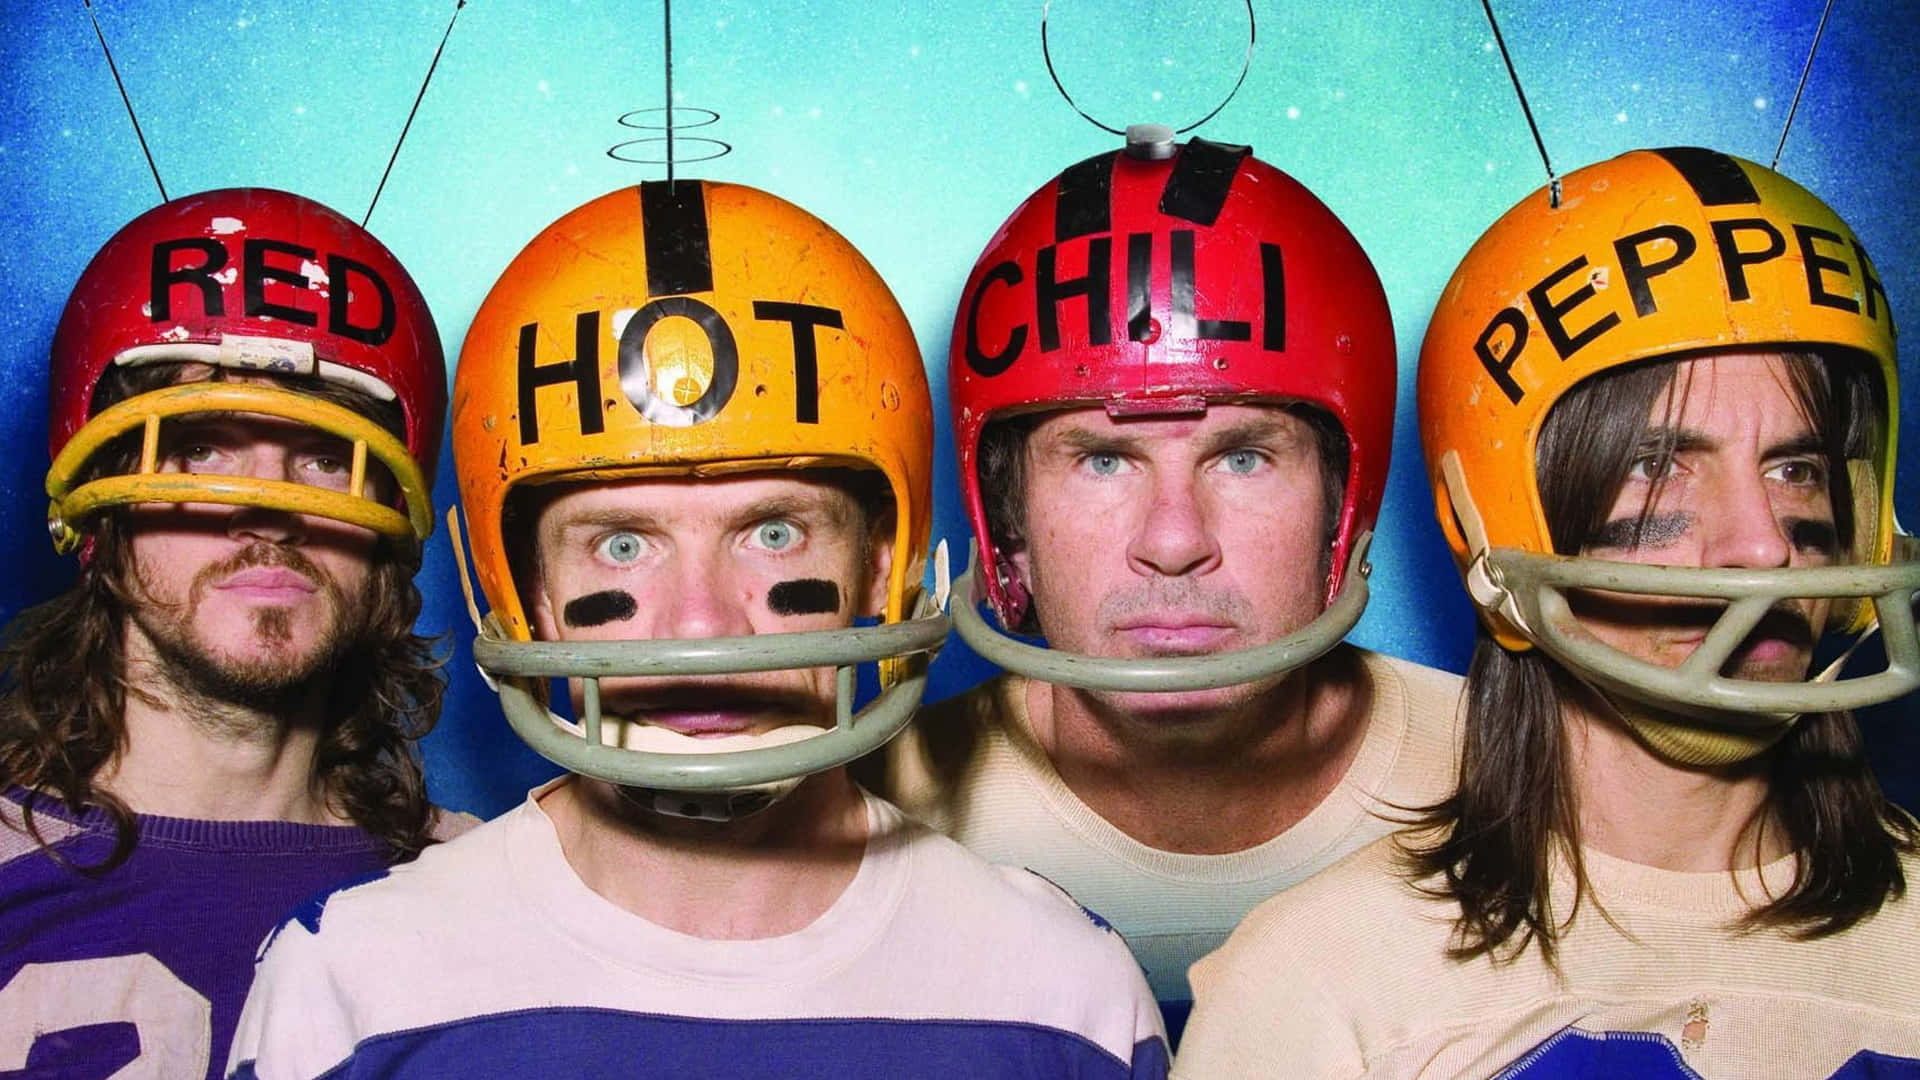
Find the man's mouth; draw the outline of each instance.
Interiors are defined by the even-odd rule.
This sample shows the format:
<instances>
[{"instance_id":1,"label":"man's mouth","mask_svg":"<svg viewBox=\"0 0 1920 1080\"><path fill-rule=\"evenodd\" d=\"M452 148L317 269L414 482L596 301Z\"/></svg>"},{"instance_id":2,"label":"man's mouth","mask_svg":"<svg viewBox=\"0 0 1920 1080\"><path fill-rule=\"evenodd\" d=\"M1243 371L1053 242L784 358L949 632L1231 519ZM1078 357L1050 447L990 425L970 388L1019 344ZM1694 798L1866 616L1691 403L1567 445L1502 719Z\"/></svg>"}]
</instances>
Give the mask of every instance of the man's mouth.
<instances>
[{"instance_id":1,"label":"man's mouth","mask_svg":"<svg viewBox=\"0 0 1920 1080\"><path fill-rule=\"evenodd\" d=\"M1728 677L1749 677L1800 678L1797 668L1803 666L1816 641L1811 622L1805 614L1791 607L1775 607L1766 614L1728 656L1719 673ZM1669 639L1690 654L1703 643L1725 608L1718 606L1691 606L1684 611L1697 613L1697 628L1691 628Z\"/></svg>"},{"instance_id":2,"label":"man's mouth","mask_svg":"<svg viewBox=\"0 0 1920 1080\"><path fill-rule=\"evenodd\" d=\"M1114 627L1115 634L1132 645L1136 651L1151 655L1178 655L1218 652L1234 633L1234 627L1214 621L1177 615L1152 615L1131 618Z\"/></svg>"},{"instance_id":3,"label":"man's mouth","mask_svg":"<svg viewBox=\"0 0 1920 1080\"><path fill-rule=\"evenodd\" d=\"M694 737L719 737L759 731L818 715L821 703L797 693L783 693L777 688L769 688L764 692L751 692L739 687L694 684L654 688L610 695L604 706L607 714L627 722L659 727Z\"/></svg>"},{"instance_id":4,"label":"man's mouth","mask_svg":"<svg viewBox=\"0 0 1920 1080\"><path fill-rule=\"evenodd\" d=\"M318 591L318 584L307 576L291 569L275 566L258 566L241 570L221 580L214 588L218 591L251 599L291 602Z\"/></svg>"},{"instance_id":5,"label":"man's mouth","mask_svg":"<svg viewBox=\"0 0 1920 1080\"><path fill-rule=\"evenodd\" d=\"M750 732L764 713L728 711L629 710L620 714L624 720L668 729L684 735L702 738L714 738Z\"/></svg>"}]
</instances>

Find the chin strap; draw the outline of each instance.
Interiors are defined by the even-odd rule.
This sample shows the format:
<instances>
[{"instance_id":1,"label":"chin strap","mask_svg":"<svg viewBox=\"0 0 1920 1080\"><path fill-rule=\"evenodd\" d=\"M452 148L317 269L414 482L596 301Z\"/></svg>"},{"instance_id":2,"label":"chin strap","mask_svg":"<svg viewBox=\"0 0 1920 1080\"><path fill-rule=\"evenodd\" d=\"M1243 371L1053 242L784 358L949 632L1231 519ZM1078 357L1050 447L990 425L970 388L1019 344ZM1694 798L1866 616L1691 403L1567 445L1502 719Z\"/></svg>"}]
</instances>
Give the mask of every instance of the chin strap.
<instances>
[{"instance_id":1,"label":"chin strap","mask_svg":"<svg viewBox=\"0 0 1920 1080\"><path fill-rule=\"evenodd\" d=\"M1504 623L1514 634L1530 643L1534 636L1516 598L1488 558L1491 548L1483 520L1468 489L1463 468L1457 451L1448 451L1441 459L1440 466L1450 505L1466 547L1468 560L1463 570L1463 583L1472 600L1481 611Z\"/></svg>"},{"instance_id":2,"label":"chin strap","mask_svg":"<svg viewBox=\"0 0 1920 1080\"><path fill-rule=\"evenodd\" d=\"M659 754L690 754L729 753L785 745L829 732L827 728L803 724L787 725L762 733L704 737L688 735L666 728L610 718L602 724L601 741L606 745ZM617 789L635 805L666 816L720 822L729 821L763 811L793 792L806 777L793 777L740 788L708 791L672 791L652 788L621 786ZM578 736L582 729L554 715L554 724Z\"/></svg>"},{"instance_id":3,"label":"chin strap","mask_svg":"<svg viewBox=\"0 0 1920 1080\"><path fill-rule=\"evenodd\" d=\"M1717 767L1745 762L1767 751L1789 732L1800 718L1800 714L1775 714L1775 722L1760 727L1721 728L1698 721L1668 718L1634 702L1622 702L1563 663L1560 668L1578 680L1609 712L1660 757L1676 765L1697 768Z\"/></svg>"}]
</instances>

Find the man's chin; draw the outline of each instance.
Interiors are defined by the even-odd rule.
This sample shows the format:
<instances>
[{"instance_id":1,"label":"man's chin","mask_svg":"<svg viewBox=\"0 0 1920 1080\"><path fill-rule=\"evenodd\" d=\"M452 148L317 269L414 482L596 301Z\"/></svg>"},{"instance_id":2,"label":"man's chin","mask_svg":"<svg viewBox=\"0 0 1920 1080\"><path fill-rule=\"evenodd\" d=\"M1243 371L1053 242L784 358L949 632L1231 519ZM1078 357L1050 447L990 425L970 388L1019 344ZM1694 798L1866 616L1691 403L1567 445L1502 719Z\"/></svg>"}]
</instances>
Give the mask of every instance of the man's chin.
<instances>
[{"instance_id":1,"label":"man's chin","mask_svg":"<svg viewBox=\"0 0 1920 1080\"><path fill-rule=\"evenodd\" d=\"M319 640L296 642L250 638L237 649L230 645L217 648L198 638L184 642L160 643L160 652L181 685L203 696L239 705L266 710L282 708L311 694L331 673L337 662L336 650L329 638L323 636Z\"/></svg>"},{"instance_id":2,"label":"man's chin","mask_svg":"<svg viewBox=\"0 0 1920 1080\"><path fill-rule=\"evenodd\" d=\"M1205 690L1169 692L1105 691L1083 691L1110 711L1127 717L1135 723L1171 732L1202 728L1211 720L1244 707L1258 698L1272 684L1264 682L1257 684L1240 684Z\"/></svg>"}]
</instances>

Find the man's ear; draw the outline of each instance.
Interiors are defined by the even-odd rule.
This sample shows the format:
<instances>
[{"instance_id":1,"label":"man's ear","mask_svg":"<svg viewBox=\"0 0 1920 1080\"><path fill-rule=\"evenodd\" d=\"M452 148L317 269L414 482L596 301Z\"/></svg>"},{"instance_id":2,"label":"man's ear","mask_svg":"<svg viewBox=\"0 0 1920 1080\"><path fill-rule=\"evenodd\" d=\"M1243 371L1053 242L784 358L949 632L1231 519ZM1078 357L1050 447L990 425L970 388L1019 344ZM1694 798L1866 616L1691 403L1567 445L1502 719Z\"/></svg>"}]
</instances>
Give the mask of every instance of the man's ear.
<instances>
[{"instance_id":1,"label":"man's ear","mask_svg":"<svg viewBox=\"0 0 1920 1080\"><path fill-rule=\"evenodd\" d=\"M535 640L555 641L561 638L552 610L551 602L540 567L540 560L536 557L528 560L528 579L520 589L522 604L525 609L530 629Z\"/></svg>"},{"instance_id":2,"label":"man's ear","mask_svg":"<svg viewBox=\"0 0 1920 1080\"><path fill-rule=\"evenodd\" d=\"M1025 592L1030 595L1032 591L1032 575L1028 548L1023 538L1016 536L1008 536L997 546L1002 563L1011 568ZM990 569L997 573L998 567Z\"/></svg>"},{"instance_id":3,"label":"man's ear","mask_svg":"<svg viewBox=\"0 0 1920 1080\"><path fill-rule=\"evenodd\" d=\"M872 617L884 617L895 548L895 517L891 512L880 516L870 527L866 545L867 567L866 590L856 615ZM902 611L903 618L910 613ZM910 581L909 586L918 584Z\"/></svg>"}]
</instances>

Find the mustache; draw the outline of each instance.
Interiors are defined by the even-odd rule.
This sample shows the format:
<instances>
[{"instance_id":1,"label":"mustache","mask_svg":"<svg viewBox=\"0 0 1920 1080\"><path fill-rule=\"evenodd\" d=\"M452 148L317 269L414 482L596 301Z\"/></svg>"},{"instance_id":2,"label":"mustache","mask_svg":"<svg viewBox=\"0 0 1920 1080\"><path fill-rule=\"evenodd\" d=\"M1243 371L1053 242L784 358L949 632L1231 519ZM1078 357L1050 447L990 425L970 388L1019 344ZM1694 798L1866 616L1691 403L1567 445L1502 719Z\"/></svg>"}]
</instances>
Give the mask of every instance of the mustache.
<instances>
[{"instance_id":1,"label":"mustache","mask_svg":"<svg viewBox=\"0 0 1920 1080\"><path fill-rule=\"evenodd\" d=\"M1107 593L1095 608L1099 625L1110 625L1142 616L1171 613L1207 618L1229 625L1240 625L1251 609L1245 598L1234 592L1206 588L1189 578L1154 578L1128 589Z\"/></svg>"},{"instance_id":2,"label":"mustache","mask_svg":"<svg viewBox=\"0 0 1920 1080\"><path fill-rule=\"evenodd\" d=\"M324 577L317 565L297 548L260 541L254 541L225 559L212 564L202 570L200 575L210 578L224 577L242 570L263 567L286 568L318 582Z\"/></svg>"},{"instance_id":3,"label":"mustache","mask_svg":"<svg viewBox=\"0 0 1920 1080\"><path fill-rule=\"evenodd\" d=\"M189 602L196 602L219 581L243 570L264 567L283 568L302 575L337 602L343 599L336 584L309 558L296 548L259 541L254 541L228 557L202 568L195 576L189 591Z\"/></svg>"},{"instance_id":4,"label":"mustache","mask_svg":"<svg viewBox=\"0 0 1920 1080\"><path fill-rule=\"evenodd\" d=\"M1656 601L1643 595L1602 594L1586 590L1574 590L1569 593L1569 600L1578 615L1604 618L1613 622L1651 626L1691 625L1703 630L1711 629L1728 608L1725 602L1680 599L1676 602ZM1818 638L1810 617L1801 608L1781 603L1768 610L1748 633L1748 639L1777 639L1810 648Z\"/></svg>"}]
</instances>

